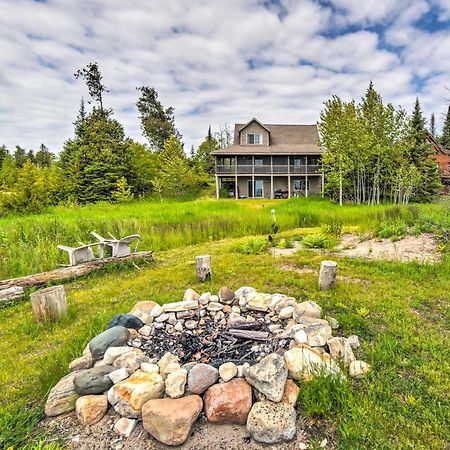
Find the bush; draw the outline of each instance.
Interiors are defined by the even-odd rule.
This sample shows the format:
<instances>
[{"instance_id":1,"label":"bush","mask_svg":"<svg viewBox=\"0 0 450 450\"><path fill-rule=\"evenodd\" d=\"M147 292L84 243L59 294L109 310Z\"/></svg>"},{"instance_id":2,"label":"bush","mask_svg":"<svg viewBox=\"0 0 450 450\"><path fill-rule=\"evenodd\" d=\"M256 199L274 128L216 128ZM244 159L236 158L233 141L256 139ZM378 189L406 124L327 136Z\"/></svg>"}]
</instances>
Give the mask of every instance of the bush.
<instances>
[{"instance_id":1,"label":"bush","mask_svg":"<svg viewBox=\"0 0 450 450\"><path fill-rule=\"evenodd\" d=\"M307 236L303 238L302 243L303 247L307 248L322 249L327 249L333 247L335 243L331 237L325 235L319 234L313 234Z\"/></svg>"},{"instance_id":2,"label":"bush","mask_svg":"<svg viewBox=\"0 0 450 450\"><path fill-rule=\"evenodd\" d=\"M263 253L267 250L269 245L268 241L264 238L260 237L256 237L248 240L244 243L238 247L238 251L245 254L259 254Z\"/></svg>"},{"instance_id":3,"label":"bush","mask_svg":"<svg viewBox=\"0 0 450 450\"><path fill-rule=\"evenodd\" d=\"M282 238L277 242L276 247L280 249L284 249L293 248L294 246L293 242L289 239L285 238Z\"/></svg>"},{"instance_id":4,"label":"bush","mask_svg":"<svg viewBox=\"0 0 450 450\"><path fill-rule=\"evenodd\" d=\"M338 238L342 235L343 223L339 220L334 220L329 223L325 225L325 232L328 234Z\"/></svg>"},{"instance_id":5,"label":"bush","mask_svg":"<svg viewBox=\"0 0 450 450\"><path fill-rule=\"evenodd\" d=\"M399 220L391 222L382 222L377 226L376 231L376 236L382 238L391 238L393 241L402 239L406 235L407 231L407 227L405 223Z\"/></svg>"}]
</instances>

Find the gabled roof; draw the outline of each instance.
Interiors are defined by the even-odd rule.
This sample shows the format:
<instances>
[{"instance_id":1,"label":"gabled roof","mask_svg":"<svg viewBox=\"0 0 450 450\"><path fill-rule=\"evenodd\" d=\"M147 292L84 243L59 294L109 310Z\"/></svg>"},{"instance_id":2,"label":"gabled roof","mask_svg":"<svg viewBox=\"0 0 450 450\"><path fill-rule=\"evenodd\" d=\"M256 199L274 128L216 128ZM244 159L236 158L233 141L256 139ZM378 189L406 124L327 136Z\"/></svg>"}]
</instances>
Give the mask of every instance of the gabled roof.
<instances>
[{"instance_id":1,"label":"gabled roof","mask_svg":"<svg viewBox=\"0 0 450 450\"><path fill-rule=\"evenodd\" d=\"M235 124L234 135L234 142L232 146L227 148L217 150L211 153L214 155L271 155L319 154L323 153L323 149L319 145L319 137L317 125L263 124L254 118L245 124ZM270 145L240 145L240 132L255 121L270 133Z\"/></svg>"}]
</instances>

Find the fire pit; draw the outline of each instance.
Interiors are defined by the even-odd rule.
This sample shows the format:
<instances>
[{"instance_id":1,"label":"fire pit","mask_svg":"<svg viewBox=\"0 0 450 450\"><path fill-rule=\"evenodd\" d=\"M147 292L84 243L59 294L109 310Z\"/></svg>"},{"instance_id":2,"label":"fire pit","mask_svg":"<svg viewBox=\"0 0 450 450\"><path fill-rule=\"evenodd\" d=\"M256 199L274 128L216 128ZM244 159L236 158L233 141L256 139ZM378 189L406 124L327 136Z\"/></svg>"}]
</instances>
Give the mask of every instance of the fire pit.
<instances>
[{"instance_id":1,"label":"fire pit","mask_svg":"<svg viewBox=\"0 0 450 450\"><path fill-rule=\"evenodd\" d=\"M50 392L46 406L46 415L55 416L76 409L79 422L86 426L100 421L110 406L123 417L115 424L115 431L127 438L132 432L138 420L142 420L144 429L157 440L167 445L179 445L186 441L193 425L202 410L209 422L246 425L249 433L258 442L273 443L291 440L296 432L296 401L299 390L297 384L318 375L334 376L344 380L344 370L349 370L350 376L361 377L370 372L370 366L356 359L352 350L360 345L357 337L333 337L331 332L339 326L334 318L321 319L321 307L312 301L298 303L295 298L280 294L260 293L250 287L241 287L236 292L224 286L217 295L206 293L200 295L188 288L182 301L160 305L150 301L140 302L127 314L119 314L111 320L106 331L92 339L82 356L70 364L71 373L62 379Z\"/></svg>"}]
</instances>

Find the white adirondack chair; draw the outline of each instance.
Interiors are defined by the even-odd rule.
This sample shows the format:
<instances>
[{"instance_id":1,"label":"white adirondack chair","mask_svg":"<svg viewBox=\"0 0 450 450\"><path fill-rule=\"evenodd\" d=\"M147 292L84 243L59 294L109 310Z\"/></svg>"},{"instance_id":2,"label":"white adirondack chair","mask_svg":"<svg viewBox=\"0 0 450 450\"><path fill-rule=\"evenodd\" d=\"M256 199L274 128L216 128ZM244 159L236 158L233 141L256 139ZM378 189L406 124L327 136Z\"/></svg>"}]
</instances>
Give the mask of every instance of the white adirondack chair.
<instances>
[{"instance_id":1,"label":"white adirondack chair","mask_svg":"<svg viewBox=\"0 0 450 450\"><path fill-rule=\"evenodd\" d=\"M111 233L107 233L110 235L110 238L105 238L94 231L90 233L99 241L99 252L100 258L104 258L104 251L108 246L111 250L112 257L118 257L127 256L131 254L130 246L133 242L137 241L134 249L134 253L137 249L137 247L141 238L140 235L136 234L130 235L120 239L115 238Z\"/></svg>"},{"instance_id":2,"label":"white adirondack chair","mask_svg":"<svg viewBox=\"0 0 450 450\"><path fill-rule=\"evenodd\" d=\"M78 247L73 247L62 245L58 245L57 248L68 253L69 257L69 265L72 266L82 263L91 261L94 259L94 255L92 247L100 244L96 243L92 244L85 244L80 242Z\"/></svg>"}]
</instances>

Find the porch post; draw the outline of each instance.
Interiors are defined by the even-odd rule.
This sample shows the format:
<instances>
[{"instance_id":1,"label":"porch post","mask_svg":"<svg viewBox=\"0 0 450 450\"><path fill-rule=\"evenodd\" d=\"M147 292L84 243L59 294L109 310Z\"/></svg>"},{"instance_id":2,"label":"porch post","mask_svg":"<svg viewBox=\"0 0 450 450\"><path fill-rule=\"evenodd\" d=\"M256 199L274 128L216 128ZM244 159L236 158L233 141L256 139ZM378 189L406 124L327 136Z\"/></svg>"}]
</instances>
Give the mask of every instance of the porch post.
<instances>
[{"instance_id":1,"label":"porch post","mask_svg":"<svg viewBox=\"0 0 450 450\"><path fill-rule=\"evenodd\" d=\"M288 198L291 198L291 184L290 167L290 156L288 156Z\"/></svg>"},{"instance_id":2,"label":"porch post","mask_svg":"<svg viewBox=\"0 0 450 450\"><path fill-rule=\"evenodd\" d=\"M273 199L274 195L273 194L274 190L273 192L273 156L271 156L271 188L270 199Z\"/></svg>"},{"instance_id":3,"label":"porch post","mask_svg":"<svg viewBox=\"0 0 450 450\"><path fill-rule=\"evenodd\" d=\"M305 197L308 197L308 175L306 175L305 178Z\"/></svg>"},{"instance_id":4,"label":"porch post","mask_svg":"<svg viewBox=\"0 0 450 450\"><path fill-rule=\"evenodd\" d=\"M322 166L321 183L321 196L324 197L324 179L323 166Z\"/></svg>"},{"instance_id":5,"label":"porch post","mask_svg":"<svg viewBox=\"0 0 450 450\"><path fill-rule=\"evenodd\" d=\"M215 176L216 186L216 199L219 199L219 179L217 175Z\"/></svg>"},{"instance_id":6,"label":"porch post","mask_svg":"<svg viewBox=\"0 0 450 450\"><path fill-rule=\"evenodd\" d=\"M237 170L238 158L236 155L235 160L235 198L238 199L238 181Z\"/></svg>"},{"instance_id":7,"label":"porch post","mask_svg":"<svg viewBox=\"0 0 450 450\"><path fill-rule=\"evenodd\" d=\"M255 185L254 168L254 154L252 157L252 198L255 198Z\"/></svg>"}]
</instances>

